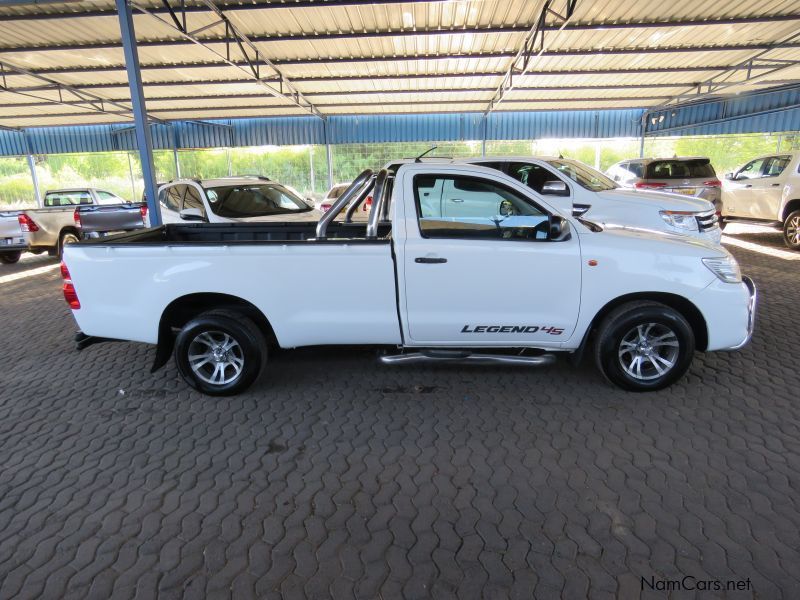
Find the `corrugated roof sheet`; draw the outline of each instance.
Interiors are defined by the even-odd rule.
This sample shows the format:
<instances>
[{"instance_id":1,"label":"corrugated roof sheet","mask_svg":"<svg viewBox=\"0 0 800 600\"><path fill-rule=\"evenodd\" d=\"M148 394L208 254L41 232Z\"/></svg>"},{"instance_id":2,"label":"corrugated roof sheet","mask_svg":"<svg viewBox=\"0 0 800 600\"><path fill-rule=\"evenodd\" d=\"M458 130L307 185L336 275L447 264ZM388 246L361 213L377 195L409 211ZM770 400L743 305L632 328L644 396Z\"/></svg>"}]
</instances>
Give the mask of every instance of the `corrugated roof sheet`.
<instances>
[{"instance_id":1,"label":"corrugated roof sheet","mask_svg":"<svg viewBox=\"0 0 800 600\"><path fill-rule=\"evenodd\" d=\"M390 2L285 1L256 2L221 0L216 3L235 26L253 39L263 56L275 62L285 77L326 115L485 111L527 32L537 21L545 0L482 0ZM530 74L515 77L515 88L496 111L649 108L723 73L728 68L756 56L766 59L800 61L800 37L789 39L800 30L797 0L678 1L580 0L567 26L557 32L560 22L550 13L544 54L531 60ZM3 85L15 91L15 99L0 98L0 124L22 127L127 122L117 107L103 112L88 110L73 95L46 88L47 81L66 84L124 104L128 102L127 76L119 40L119 26L113 0L58 3L32 3L0 7L0 63L37 72L47 80L7 71ZM137 0L155 14L134 13L149 113L165 120L232 118L300 115L305 113L289 100L273 98L241 70L223 63L219 53L245 64L237 44L224 44L224 28L217 24L196 34L207 42L201 46L182 38L160 0ZM187 29L196 30L214 24L218 17L196 0L187 0ZM800 79L800 67L787 67L759 80L759 85L777 85ZM744 81L747 69L726 73L726 81ZM771 67L765 62L753 64L752 74L761 75ZM260 76L271 77L273 72L265 66ZM553 9L563 11L562 0L556 0Z\"/></svg>"}]
</instances>

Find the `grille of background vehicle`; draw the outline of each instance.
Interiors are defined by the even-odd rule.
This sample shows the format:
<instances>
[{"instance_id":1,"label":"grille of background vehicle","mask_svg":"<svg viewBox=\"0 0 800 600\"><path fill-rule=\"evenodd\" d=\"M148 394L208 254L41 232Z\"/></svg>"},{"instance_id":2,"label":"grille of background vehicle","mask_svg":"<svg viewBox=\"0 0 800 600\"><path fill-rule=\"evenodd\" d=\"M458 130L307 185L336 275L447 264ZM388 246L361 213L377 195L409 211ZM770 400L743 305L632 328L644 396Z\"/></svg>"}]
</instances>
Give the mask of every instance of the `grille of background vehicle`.
<instances>
[{"instance_id":1,"label":"grille of background vehicle","mask_svg":"<svg viewBox=\"0 0 800 600\"><path fill-rule=\"evenodd\" d=\"M716 212L712 210L707 212L698 214L697 217L698 227L701 232L710 230L714 228L719 226L718 219Z\"/></svg>"}]
</instances>

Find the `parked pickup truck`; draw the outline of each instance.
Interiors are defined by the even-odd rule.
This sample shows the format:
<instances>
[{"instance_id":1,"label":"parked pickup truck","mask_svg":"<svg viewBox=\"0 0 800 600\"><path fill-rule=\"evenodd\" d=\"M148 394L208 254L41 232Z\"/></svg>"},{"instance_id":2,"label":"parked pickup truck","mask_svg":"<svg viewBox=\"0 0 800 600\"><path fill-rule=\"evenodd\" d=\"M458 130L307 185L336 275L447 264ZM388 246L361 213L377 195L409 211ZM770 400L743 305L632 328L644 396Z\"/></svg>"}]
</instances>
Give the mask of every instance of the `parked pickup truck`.
<instances>
[{"instance_id":1,"label":"parked pickup truck","mask_svg":"<svg viewBox=\"0 0 800 600\"><path fill-rule=\"evenodd\" d=\"M19 219L20 211L0 211L0 262L7 264L13 264L19 261L22 253L27 250L28 243L27 238L27 234L22 231Z\"/></svg>"},{"instance_id":2,"label":"parked pickup truck","mask_svg":"<svg viewBox=\"0 0 800 600\"><path fill-rule=\"evenodd\" d=\"M110 192L93 188L75 188L47 191L43 200L43 209L22 210L18 218L23 231L28 234L30 250L35 253L47 252L60 255L64 246L79 240L82 234L82 214L76 213L76 208L94 206L113 206L118 207L130 203ZM114 209L93 220L94 233L99 232L101 218L107 231L123 231L130 215L127 211ZM139 213L138 227L144 227L146 214L137 205L133 211Z\"/></svg>"},{"instance_id":3,"label":"parked pickup truck","mask_svg":"<svg viewBox=\"0 0 800 600\"><path fill-rule=\"evenodd\" d=\"M763 156L750 161L735 171L725 175L722 192L722 214L723 224L741 222L770 226L783 231L785 245L792 250L800 251L800 151Z\"/></svg>"},{"instance_id":4,"label":"parked pickup truck","mask_svg":"<svg viewBox=\"0 0 800 600\"><path fill-rule=\"evenodd\" d=\"M374 345L387 349L381 360L387 364L441 361L535 365L551 363L558 352L572 354L576 362L590 347L600 370L613 383L633 391L655 390L673 383L687 371L695 352L740 348L752 337L756 294L754 282L741 276L736 260L720 246L679 235L604 228L581 218L560 214L548 200L514 178L492 169L469 164L402 164L392 179L385 168L375 177L364 171L317 223L173 224L67 246L62 267L64 295L80 328L79 348L109 338L157 344L154 369L164 365L173 352L179 372L190 385L210 395L235 394L250 386L265 367L270 343L285 348L327 344ZM344 207L356 207L369 195L374 199L368 222L334 221ZM469 191L460 202L444 203L442 189Z\"/></svg>"}]
</instances>

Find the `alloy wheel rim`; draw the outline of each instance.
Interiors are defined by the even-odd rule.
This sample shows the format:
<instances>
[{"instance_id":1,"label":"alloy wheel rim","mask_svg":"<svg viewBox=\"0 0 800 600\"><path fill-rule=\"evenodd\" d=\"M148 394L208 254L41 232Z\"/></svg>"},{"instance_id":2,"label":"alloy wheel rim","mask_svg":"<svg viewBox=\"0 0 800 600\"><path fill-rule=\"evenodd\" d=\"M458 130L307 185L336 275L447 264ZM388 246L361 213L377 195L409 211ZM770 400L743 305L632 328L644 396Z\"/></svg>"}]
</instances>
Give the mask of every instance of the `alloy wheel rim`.
<instances>
[{"instance_id":1,"label":"alloy wheel rim","mask_svg":"<svg viewBox=\"0 0 800 600\"><path fill-rule=\"evenodd\" d=\"M667 326L657 323L646 323L635 326L624 335L619 345L618 352L619 363L623 370L631 377L640 381L649 381L665 376L674 368L677 362L680 346L677 336L673 330Z\"/></svg>"},{"instance_id":2,"label":"alloy wheel rim","mask_svg":"<svg viewBox=\"0 0 800 600\"><path fill-rule=\"evenodd\" d=\"M219 331L206 331L196 335L188 347L188 361L192 370L197 377L208 384L219 386L228 384L234 381L241 375L244 365L244 353L239 343L227 333Z\"/></svg>"},{"instance_id":3,"label":"alloy wheel rim","mask_svg":"<svg viewBox=\"0 0 800 600\"><path fill-rule=\"evenodd\" d=\"M790 221L787 227L787 238L791 244L796 245L800 245L800 217L793 217Z\"/></svg>"}]
</instances>

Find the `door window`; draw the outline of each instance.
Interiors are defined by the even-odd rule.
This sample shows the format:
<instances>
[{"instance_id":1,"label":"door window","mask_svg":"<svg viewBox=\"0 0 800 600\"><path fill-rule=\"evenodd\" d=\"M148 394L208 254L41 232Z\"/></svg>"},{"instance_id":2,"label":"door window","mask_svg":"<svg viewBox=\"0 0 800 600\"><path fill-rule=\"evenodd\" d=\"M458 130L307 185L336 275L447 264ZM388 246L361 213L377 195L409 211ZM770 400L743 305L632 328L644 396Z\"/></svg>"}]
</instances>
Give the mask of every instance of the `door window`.
<instances>
[{"instance_id":1,"label":"door window","mask_svg":"<svg viewBox=\"0 0 800 600\"><path fill-rule=\"evenodd\" d=\"M96 192L98 199L98 203L102 205L107 205L120 204L124 202L121 198L111 193L104 191L99 190Z\"/></svg>"},{"instance_id":2,"label":"door window","mask_svg":"<svg viewBox=\"0 0 800 600\"><path fill-rule=\"evenodd\" d=\"M200 209L201 213L205 214L204 206L198 190L194 186L188 185L185 192L182 209L193 208Z\"/></svg>"},{"instance_id":3,"label":"door window","mask_svg":"<svg viewBox=\"0 0 800 600\"><path fill-rule=\"evenodd\" d=\"M774 156L766 159L763 169L764 177L775 177L781 174L789 164L791 157L787 155L780 156Z\"/></svg>"},{"instance_id":4,"label":"door window","mask_svg":"<svg viewBox=\"0 0 800 600\"><path fill-rule=\"evenodd\" d=\"M491 181L469 177L441 175L417 175L414 179L414 191L421 235L426 238L491 239L505 240L547 240L549 221L548 214L515 192Z\"/></svg>"},{"instance_id":5,"label":"door window","mask_svg":"<svg viewBox=\"0 0 800 600\"><path fill-rule=\"evenodd\" d=\"M539 165L530 163L517 163L509 163L508 173L511 177L526 185L538 193L541 193L545 183L549 181L559 181L558 177L553 174L547 169Z\"/></svg>"},{"instance_id":6,"label":"door window","mask_svg":"<svg viewBox=\"0 0 800 600\"><path fill-rule=\"evenodd\" d=\"M163 207L170 211L179 212L183 195L187 186L185 185L177 185L166 188L159 194Z\"/></svg>"},{"instance_id":7,"label":"door window","mask_svg":"<svg viewBox=\"0 0 800 600\"><path fill-rule=\"evenodd\" d=\"M736 179L753 179L762 177L762 169L765 159L763 158L759 158L748 163L740 169L736 176Z\"/></svg>"}]
</instances>

